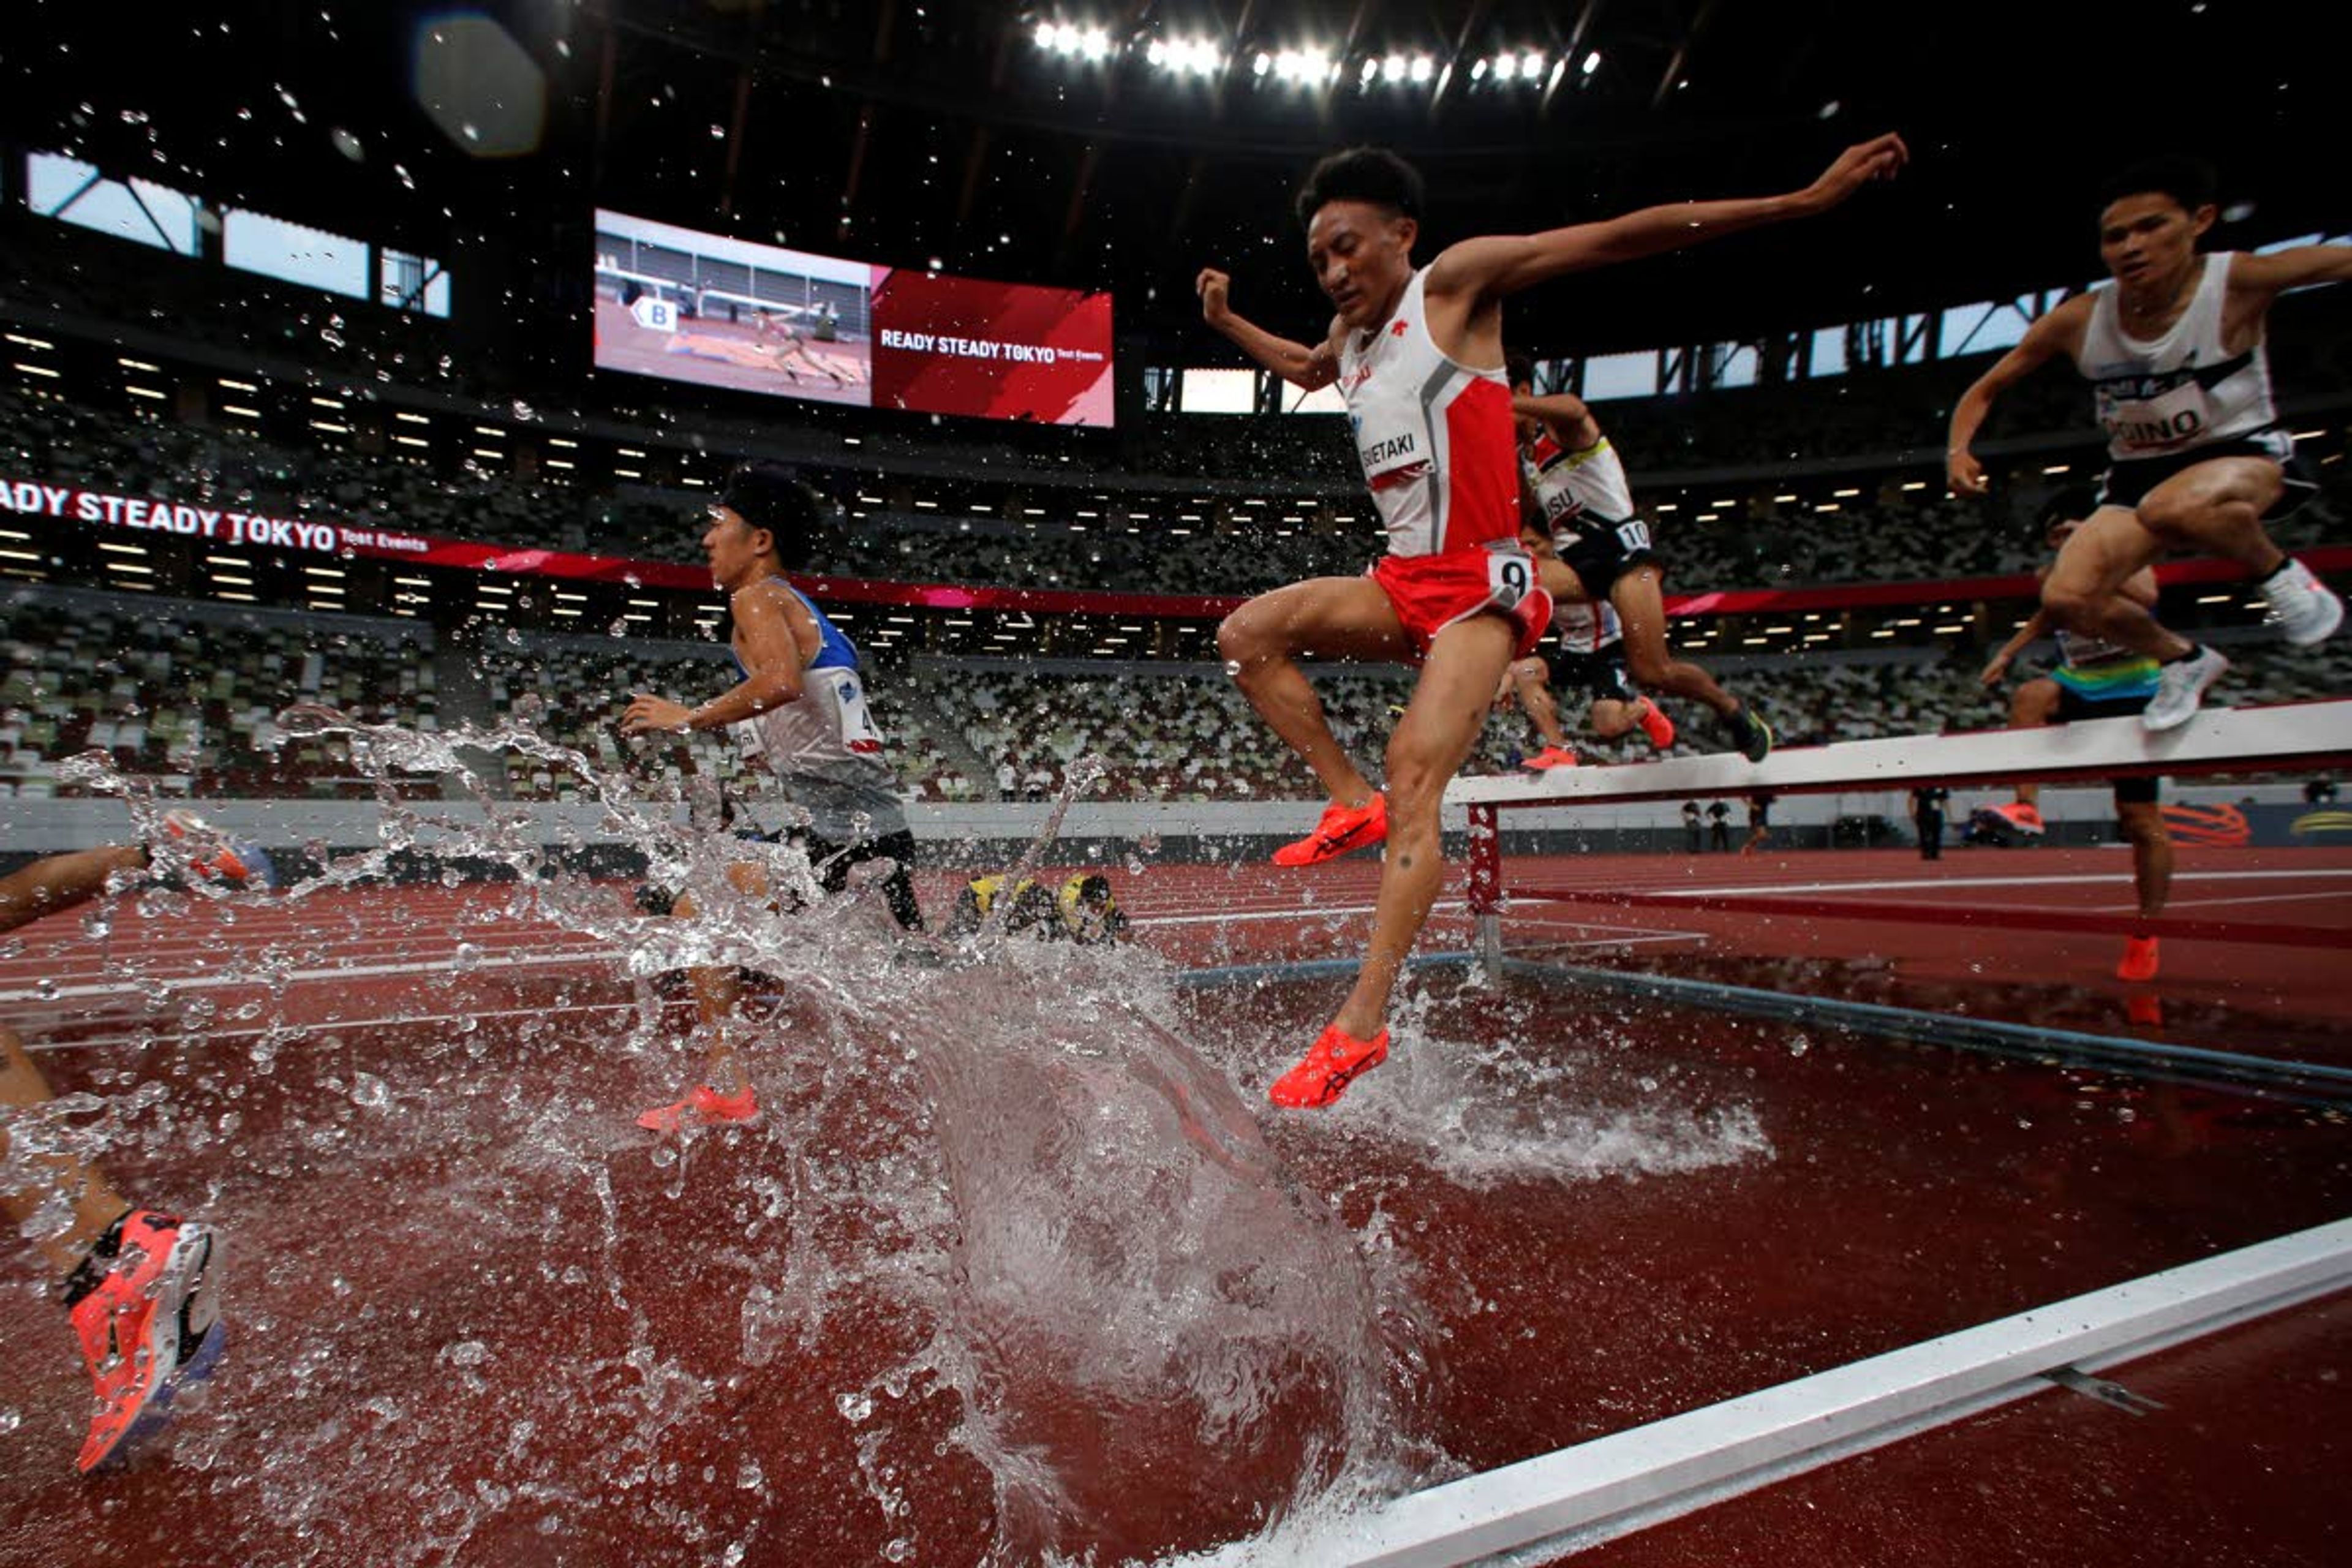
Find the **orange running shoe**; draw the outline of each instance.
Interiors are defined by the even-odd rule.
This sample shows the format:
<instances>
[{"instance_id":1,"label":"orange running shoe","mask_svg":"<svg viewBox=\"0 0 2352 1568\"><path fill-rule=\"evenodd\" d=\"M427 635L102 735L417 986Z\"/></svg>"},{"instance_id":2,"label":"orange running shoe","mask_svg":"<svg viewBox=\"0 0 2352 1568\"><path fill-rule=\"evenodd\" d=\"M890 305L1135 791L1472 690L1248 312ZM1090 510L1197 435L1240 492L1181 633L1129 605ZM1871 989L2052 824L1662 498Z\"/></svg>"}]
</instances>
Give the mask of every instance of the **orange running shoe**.
<instances>
[{"instance_id":1,"label":"orange running shoe","mask_svg":"<svg viewBox=\"0 0 2352 1568\"><path fill-rule=\"evenodd\" d=\"M1376 792L1361 805L1349 806L1335 802L1324 810L1315 832L1305 838L1276 849L1272 858L1275 864L1288 867L1311 866L1346 853L1381 842L1387 837L1388 824L1384 794Z\"/></svg>"},{"instance_id":2,"label":"orange running shoe","mask_svg":"<svg viewBox=\"0 0 2352 1568\"><path fill-rule=\"evenodd\" d=\"M1675 736L1675 728L1671 719L1649 697L1643 697L1636 713L1638 722L1654 749L1664 750L1673 745Z\"/></svg>"},{"instance_id":3,"label":"orange running shoe","mask_svg":"<svg viewBox=\"0 0 2352 1568\"><path fill-rule=\"evenodd\" d=\"M103 1267L104 1276L69 1298L68 1312L92 1379L96 1407L76 1465L87 1473L117 1451L145 1413L160 1413L168 1401L168 1390L186 1372L194 1378L204 1374L193 1366L212 1341L218 1321L219 1261L216 1237L209 1227L146 1210L134 1210L111 1227L83 1266L92 1272Z\"/></svg>"},{"instance_id":4,"label":"orange running shoe","mask_svg":"<svg viewBox=\"0 0 2352 1568\"><path fill-rule=\"evenodd\" d=\"M2019 801L1982 808L1982 814L1994 817L2014 831L2027 837L2042 837L2045 831L2045 824L2035 805Z\"/></svg>"},{"instance_id":5,"label":"orange running shoe","mask_svg":"<svg viewBox=\"0 0 2352 1568\"><path fill-rule=\"evenodd\" d=\"M208 879L240 885L251 882L266 888L278 886L274 865L257 844L233 842L192 811L175 807L163 813L163 826L172 837L182 842L189 850L191 868Z\"/></svg>"},{"instance_id":6,"label":"orange running shoe","mask_svg":"<svg viewBox=\"0 0 2352 1568\"><path fill-rule=\"evenodd\" d=\"M1571 751L1559 746L1547 745L1536 754L1524 760L1520 766L1528 770L1539 772L1559 767L1573 767L1578 765L1578 756Z\"/></svg>"},{"instance_id":7,"label":"orange running shoe","mask_svg":"<svg viewBox=\"0 0 2352 1568\"><path fill-rule=\"evenodd\" d=\"M2158 938L2151 937L2128 937L2124 954L2116 970L2117 978L2129 982L2145 982L2156 978L2159 968Z\"/></svg>"},{"instance_id":8,"label":"orange running shoe","mask_svg":"<svg viewBox=\"0 0 2352 1568\"><path fill-rule=\"evenodd\" d=\"M1336 1024L1327 1027L1302 1060L1270 1087L1269 1098L1276 1105L1293 1109L1327 1107L1336 1102L1353 1079L1385 1060L1391 1035L1384 1027L1370 1041L1358 1040L1343 1033Z\"/></svg>"},{"instance_id":9,"label":"orange running shoe","mask_svg":"<svg viewBox=\"0 0 2352 1568\"><path fill-rule=\"evenodd\" d=\"M645 1111L636 1120L639 1126L664 1135L675 1133L688 1126L749 1123L760 1114L755 1092L750 1086L732 1095L722 1095L709 1085L698 1085L685 1100Z\"/></svg>"}]
</instances>

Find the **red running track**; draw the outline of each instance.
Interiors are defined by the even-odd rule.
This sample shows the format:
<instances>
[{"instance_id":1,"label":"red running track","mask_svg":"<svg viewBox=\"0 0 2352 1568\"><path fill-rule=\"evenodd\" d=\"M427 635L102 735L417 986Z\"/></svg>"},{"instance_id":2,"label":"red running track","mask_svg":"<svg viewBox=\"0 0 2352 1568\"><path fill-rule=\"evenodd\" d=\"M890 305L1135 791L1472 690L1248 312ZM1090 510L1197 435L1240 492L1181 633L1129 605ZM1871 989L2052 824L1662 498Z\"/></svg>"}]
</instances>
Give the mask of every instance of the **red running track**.
<instances>
[{"instance_id":1,"label":"red running track","mask_svg":"<svg viewBox=\"0 0 2352 1568\"><path fill-rule=\"evenodd\" d=\"M82 1399L61 1321L21 1262L1 1268L0 1563L56 1563L61 1540L93 1563L718 1561L729 1542L756 1541L750 1563L874 1562L897 1534L862 1478L858 1429L834 1403L910 1348L887 1315L829 1320L807 1351L747 1368L738 1308L782 1241L743 1232L741 1208L788 1152L733 1136L682 1173L651 1165L625 1113L667 1089L683 1063L615 1058L594 1048L625 1023L631 990L594 942L504 915L505 889L427 888L145 915L122 906L101 939L71 915L29 929L0 963L0 1014L41 1046L61 1091L163 1084L167 1127L110 1164L130 1191L218 1217L237 1248L232 1313L256 1325L204 1398L124 1472L82 1482L68 1468ZM1408 1261L1430 1329L1411 1418L1459 1463L1484 1468L2344 1214L2352 1198L2352 1133L2336 1115L1591 997L1526 978L1487 992L1444 970L1414 984L1395 1057L1331 1117L1260 1117L1294 1179ZM2135 1423L2125 1448L2099 1424L2133 1419L2056 1395L1608 1548L1631 1563L1762 1562L1785 1539L1854 1564L1929 1562L1916 1532L1952 1529L1993 1562L2326 1561L2341 1524L2294 1483L2343 1466L2344 1395L2294 1358L2341 1346L2340 1316L2292 1313L2263 1353L2213 1352L2237 1384L2186 1361L2180 1419ZM1763 965L1829 985L1881 971L1899 998L2100 995L2110 943L2092 937L1960 952L1928 926L1694 914L1565 920L1558 907L1515 912L1507 930L1529 954L1696 973ZM1360 860L1286 878L1262 868L1162 867L1119 881L1145 942L1185 966L1351 956L1365 932L1378 868ZM2183 944L2160 994L2217 1032L2344 1021L2312 951L2279 962ZM1208 989L1176 1023L1255 1098L1336 1002L1344 976ZM979 1563L992 1530L987 1479L949 1439L952 1411L923 1409L947 1450L894 1449L927 1564ZM1674 875L1693 888L1916 879L1916 859L1864 853L1684 864L1669 858L1551 862L1546 879ZM2105 851L1952 857L1914 897L1977 896L1987 874L2116 875ZM593 1121L610 1189L532 1155L532 1131L551 1115ZM2212 1480L2203 1496L2120 1532L2131 1466ZM434 1108L432 1139L352 1105L363 1072L391 1105ZM2112 883L2012 884L2003 898L2096 906ZM629 1356L647 1348L677 1390L653 1424ZM280 971L275 985L220 973L221 938ZM1451 889L1429 945L1460 946L1469 928ZM2272 1468L2201 1459L2210 1444L2256 1446ZM2183 858L2191 872L2268 866L2219 850ZM2273 897L2220 875L2181 896ZM2297 854L2278 868L2342 875L2347 860ZM2288 1453L2261 1447L2275 1420L2300 1436Z\"/></svg>"}]
</instances>

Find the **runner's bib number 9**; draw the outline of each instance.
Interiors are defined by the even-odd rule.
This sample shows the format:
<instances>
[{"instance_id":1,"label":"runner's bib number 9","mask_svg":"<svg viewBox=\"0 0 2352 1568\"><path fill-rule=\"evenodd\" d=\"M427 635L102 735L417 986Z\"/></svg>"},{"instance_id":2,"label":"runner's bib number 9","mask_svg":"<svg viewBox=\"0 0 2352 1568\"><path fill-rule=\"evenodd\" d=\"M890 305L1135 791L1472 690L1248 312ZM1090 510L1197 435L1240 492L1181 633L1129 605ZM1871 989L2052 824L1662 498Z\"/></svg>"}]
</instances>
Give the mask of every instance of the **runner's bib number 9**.
<instances>
[{"instance_id":1,"label":"runner's bib number 9","mask_svg":"<svg viewBox=\"0 0 2352 1568\"><path fill-rule=\"evenodd\" d=\"M1535 574L1533 561L1523 550L1492 551L1489 557L1490 603L1498 609L1508 611L1515 609L1535 586Z\"/></svg>"}]
</instances>

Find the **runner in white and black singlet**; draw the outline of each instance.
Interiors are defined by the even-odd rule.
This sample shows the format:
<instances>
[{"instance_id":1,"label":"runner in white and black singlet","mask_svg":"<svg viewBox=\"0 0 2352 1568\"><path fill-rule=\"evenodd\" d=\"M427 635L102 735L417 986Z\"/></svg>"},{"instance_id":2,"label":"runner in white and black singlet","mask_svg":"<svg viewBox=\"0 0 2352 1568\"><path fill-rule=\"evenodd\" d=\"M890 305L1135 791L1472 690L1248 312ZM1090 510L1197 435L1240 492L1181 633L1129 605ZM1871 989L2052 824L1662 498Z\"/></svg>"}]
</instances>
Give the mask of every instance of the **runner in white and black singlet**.
<instances>
[{"instance_id":1,"label":"runner in white and black singlet","mask_svg":"<svg viewBox=\"0 0 2352 1568\"><path fill-rule=\"evenodd\" d=\"M1517 464L1502 345L1502 300L1550 278L1673 250L1745 228L1825 211L1900 168L1908 154L1892 134L1850 149L1806 190L1771 198L1680 204L1529 236L1475 237L1446 247L1424 268L1412 261L1423 198L1420 174L1394 154L1364 147L1326 158L1311 174L1297 202L1310 266L1336 310L1321 341L1309 344L1270 334L1232 310L1226 274L1205 268L1195 281L1206 320L1266 369L1309 391L1338 384L1347 403L1360 460L1390 538L1388 551L1367 577L1312 579L1253 599L1220 626L1219 647L1251 704L1316 772L1332 801L1316 832L1276 858L1301 866L1388 838L1370 952L1345 1004L1310 1051L1270 1092L1281 1105L1326 1106L1386 1054L1385 1004L1442 879L1437 814L1443 789L1469 752L1506 666L1532 643L1549 612L1518 536ZM1422 663L1417 687L1388 748L1385 800L1342 752L1297 659L1302 655Z\"/></svg>"},{"instance_id":2,"label":"runner in white and black singlet","mask_svg":"<svg viewBox=\"0 0 2352 1568\"><path fill-rule=\"evenodd\" d=\"M1542 581L1556 597L1612 605L1622 627L1625 662L1633 680L1644 689L1703 703L1718 717L1736 747L1752 761L1762 762L1773 741L1769 726L1698 665L1672 658L1667 642L1660 563L1647 521L1638 517L1622 460L1584 400L1570 394L1535 395L1529 360L1515 354L1510 371L1524 482L1572 583L1545 571Z\"/></svg>"},{"instance_id":3,"label":"runner in white and black singlet","mask_svg":"<svg viewBox=\"0 0 2352 1568\"><path fill-rule=\"evenodd\" d=\"M1556 591L1549 638L1537 656L1515 660L1495 700L1500 708L1517 700L1544 744L1519 765L1537 772L1578 764L1559 716L1560 704L1589 697L1585 726L1600 740L1614 741L1640 728L1659 751L1674 743L1675 726L1652 700L1637 691L1625 663L1622 621L1611 605L1560 597ZM1562 573L1552 536L1525 526L1521 536L1549 589L1554 568Z\"/></svg>"},{"instance_id":4,"label":"runner in white and black singlet","mask_svg":"<svg viewBox=\"0 0 2352 1568\"><path fill-rule=\"evenodd\" d=\"M2158 661L2159 687L2141 720L2152 731L2185 723L2228 661L2162 626L2120 586L2170 549L2192 551L2240 562L2260 581L2273 623L2291 645L2310 646L2333 634L2344 616L2340 599L2273 542L2263 523L2296 507L2311 490L2288 470L2294 442L2275 423L2263 342L2268 308L2280 292L2305 285L2352 279L2352 246L2303 246L2271 254L2198 254L2197 244L2216 220L2211 171L2191 160L2165 160L2131 169L2112 183L2100 218L2100 250L2115 281L2066 301L2042 318L1956 405L1948 436L1948 479L1957 494L1984 494L1984 471L1969 449L1998 395L2042 363L2065 356L2091 381L2111 457L2097 510L2070 537L2042 586L2042 604L2058 624Z\"/></svg>"}]
</instances>

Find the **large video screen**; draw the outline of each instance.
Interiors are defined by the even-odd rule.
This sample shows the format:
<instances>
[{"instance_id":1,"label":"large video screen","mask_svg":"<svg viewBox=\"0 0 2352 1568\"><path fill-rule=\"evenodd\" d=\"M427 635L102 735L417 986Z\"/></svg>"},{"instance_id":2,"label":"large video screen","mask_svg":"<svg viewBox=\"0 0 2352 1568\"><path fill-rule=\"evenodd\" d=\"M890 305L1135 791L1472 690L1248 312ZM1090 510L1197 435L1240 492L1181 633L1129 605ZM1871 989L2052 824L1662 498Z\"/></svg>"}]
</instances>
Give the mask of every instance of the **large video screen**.
<instances>
[{"instance_id":1,"label":"large video screen","mask_svg":"<svg viewBox=\"0 0 2352 1568\"><path fill-rule=\"evenodd\" d=\"M747 242L602 210L596 215L595 366L721 388L856 405L1046 423L1106 426L1113 424L1112 299L1109 293L992 282L884 267Z\"/></svg>"}]
</instances>

